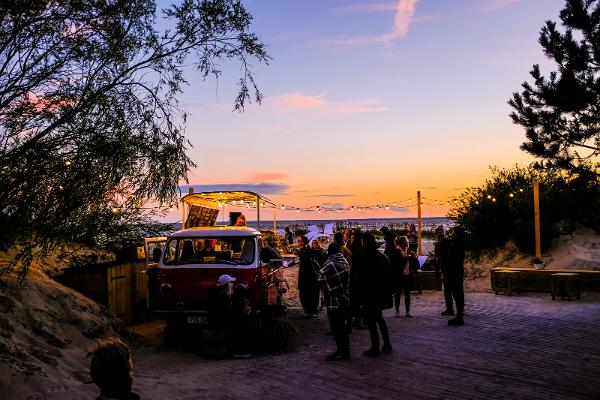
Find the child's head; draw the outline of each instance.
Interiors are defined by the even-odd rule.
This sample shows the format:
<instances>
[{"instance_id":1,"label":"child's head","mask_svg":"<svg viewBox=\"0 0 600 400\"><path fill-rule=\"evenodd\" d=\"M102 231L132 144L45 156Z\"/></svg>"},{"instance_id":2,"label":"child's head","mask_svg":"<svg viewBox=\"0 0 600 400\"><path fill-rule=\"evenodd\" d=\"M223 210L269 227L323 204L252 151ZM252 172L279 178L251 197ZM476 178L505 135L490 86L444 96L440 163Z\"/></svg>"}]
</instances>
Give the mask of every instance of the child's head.
<instances>
[{"instance_id":1,"label":"child's head","mask_svg":"<svg viewBox=\"0 0 600 400\"><path fill-rule=\"evenodd\" d=\"M91 366L90 370L93 381L100 389L102 394L108 396L113 396L130 393L133 380L133 371L130 348L119 339L111 339L104 341L99 341L97 346L92 355Z\"/></svg>"}]
</instances>

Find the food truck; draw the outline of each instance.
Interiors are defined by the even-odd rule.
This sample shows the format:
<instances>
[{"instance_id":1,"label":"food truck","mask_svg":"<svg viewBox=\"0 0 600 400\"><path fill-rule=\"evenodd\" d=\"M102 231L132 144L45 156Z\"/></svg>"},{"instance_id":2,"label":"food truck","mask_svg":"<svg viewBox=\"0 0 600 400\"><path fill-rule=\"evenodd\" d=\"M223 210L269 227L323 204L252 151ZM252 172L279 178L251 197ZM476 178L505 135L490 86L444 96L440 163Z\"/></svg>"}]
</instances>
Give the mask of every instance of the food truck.
<instances>
[{"instance_id":1,"label":"food truck","mask_svg":"<svg viewBox=\"0 0 600 400\"><path fill-rule=\"evenodd\" d=\"M219 210L223 211L227 205L256 209L259 222L261 209L272 208L275 214L276 204L265 197L253 192L211 192L195 193L191 192L181 199L182 213L182 229L165 237L146 239L148 290L148 307L151 312L165 318L168 326L192 325L202 327L209 323L209 311L211 296L220 276L227 275L235 279L234 285L243 285L247 299L249 312L256 324L260 324L262 318L284 310L283 299L287 284L283 275L283 263L278 253L268 245L258 223L258 229L242 226L215 226Z\"/></svg>"}]
</instances>

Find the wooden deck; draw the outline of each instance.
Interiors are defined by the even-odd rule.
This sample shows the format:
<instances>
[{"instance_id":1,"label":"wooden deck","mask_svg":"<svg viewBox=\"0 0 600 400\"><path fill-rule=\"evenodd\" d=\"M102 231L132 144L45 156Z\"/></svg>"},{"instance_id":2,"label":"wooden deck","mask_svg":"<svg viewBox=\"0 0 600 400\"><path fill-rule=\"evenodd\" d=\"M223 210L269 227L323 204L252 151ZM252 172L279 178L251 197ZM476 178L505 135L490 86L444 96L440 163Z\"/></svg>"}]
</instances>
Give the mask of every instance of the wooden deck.
<instances>
[{"instance_id":1,"label":"wooden deck","mask_svg":"<svg viewBox=\"0 0 600 400\"><path fill-rule=\"evenodd\" d=\"M385 314L393 339L394 355L373 359L361 356L369 344L368 331L356 331L351 338L352 359L346 362L327 363L323 357L333 349L333 340L325 334L328 328L324 314L313 320L298 319L302 332L302 340L297 349L289 354L256 356L246 360L205 360L195 354L172 350L140 349L134 356L136 375L134 390L145 399L175 398L182 399L210 398L217 399L436 399L599 399L600 392L600 295L586 293L580 301L552 301L549 295L505 296L483 293L466 293L467 314L465 327L447 327L446 318L439 316L443 301L441 292L427 292L418 297L413 295L413 319L394 319L389 309Z\"/></svg>"}]
</instances>

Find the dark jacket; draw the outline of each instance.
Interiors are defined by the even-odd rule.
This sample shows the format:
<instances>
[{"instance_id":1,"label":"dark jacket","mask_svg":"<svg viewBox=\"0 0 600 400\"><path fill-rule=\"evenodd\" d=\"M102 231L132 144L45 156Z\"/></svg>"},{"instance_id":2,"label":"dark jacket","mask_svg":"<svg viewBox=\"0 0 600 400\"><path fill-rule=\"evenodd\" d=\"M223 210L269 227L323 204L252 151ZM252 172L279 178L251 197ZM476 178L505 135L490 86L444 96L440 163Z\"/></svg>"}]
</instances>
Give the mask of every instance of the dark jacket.
<instances>
[{"instance_id":1,"label":"dark jacket","mask_svg":"<svg viewBox=\"0 0 600 400\"><path fill-rule=\"evenodd\" d=\"M317 265L314 267L318 270L317 271L321 269L327 259L327 253L322 249L314 250L316 249L310 249L310 253L313 260Z\"/></svg>"},{"instance_id":2,"label":"dark jacket","mask_svg":"<svg viewBox=\"0 0 600 400\"><path fill-rule=\"evenodd\" d=\"M392 308L392 278L390 265L388 257L376 250L371 250L364 253L361 260L362 268L359 278L361 304L368 308L377 308L382 310Z\"/></svg>"},{"instance_id":3,"label":"dark jacket","mask_svg":"<svg viewBox=\"0 0 600 400\"><path fill-rule=\"evenodd\" d=\"M465 245L464 240L457 238L455 238L449 241L448 250L448 260L446 264L446 270L444 273L446 279L461 280L464 278Z\"/></svg>"},{"instance_id":4,"label":"dark jacket","mask_svg":"<svg viewBox=\"0 0 600 400\"><path fill-rule=\"evenodd\" d=\"M450 259L450 241L448 238L444 238L444 239L435 243L434 252L435 250L435 266L436 274L440 272L445 273Z\"/></svg>"},{"instance_id":5,"label":"dark jacket","mask_svg":"<svg viewBox=\"0 0 600 400\"><path fill-rule=\"evenodd\" d=\"M298 284L299 288L308 287L313 287L317 286L317 273L319 269L313 261L312 250L307 246L303 246L298 249L299 264L298 279Z\"/></svg>"},{"instance_id":6,"label":"dark jacket","mask_svg":"<svg viewBox=\"0 0 600 400\"><path fill-rule=\"evenodd\" d=\"M388 256L388 258L391 258L396 249L395 242L395 238L396 238L392 233L388 231L386 234L384 231L384 235L385 247L384 254Z\"/></svg>"}]
</instances>

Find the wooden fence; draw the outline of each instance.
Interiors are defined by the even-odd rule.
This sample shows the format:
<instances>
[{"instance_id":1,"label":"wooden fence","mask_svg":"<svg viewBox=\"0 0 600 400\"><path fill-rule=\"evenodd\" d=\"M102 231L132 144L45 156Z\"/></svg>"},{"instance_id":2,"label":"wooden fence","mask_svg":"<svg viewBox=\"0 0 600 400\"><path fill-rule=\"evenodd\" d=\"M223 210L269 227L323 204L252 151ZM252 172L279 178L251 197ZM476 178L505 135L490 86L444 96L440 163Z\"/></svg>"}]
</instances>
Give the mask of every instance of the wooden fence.
<instances>
[{"instance_id":1,"label":"wooden fence","mask_svg":"<svg viewBox=\"0 0 600 400\"><path fill-rule=\"evenodd\" d=\"M122 263L112 262L79 266L66 269L60 281L67 286L78 291L107 308L127 324L131 324L141 311L146 309L147 283L144 261Z\"/></svg>"}]
</instances>

